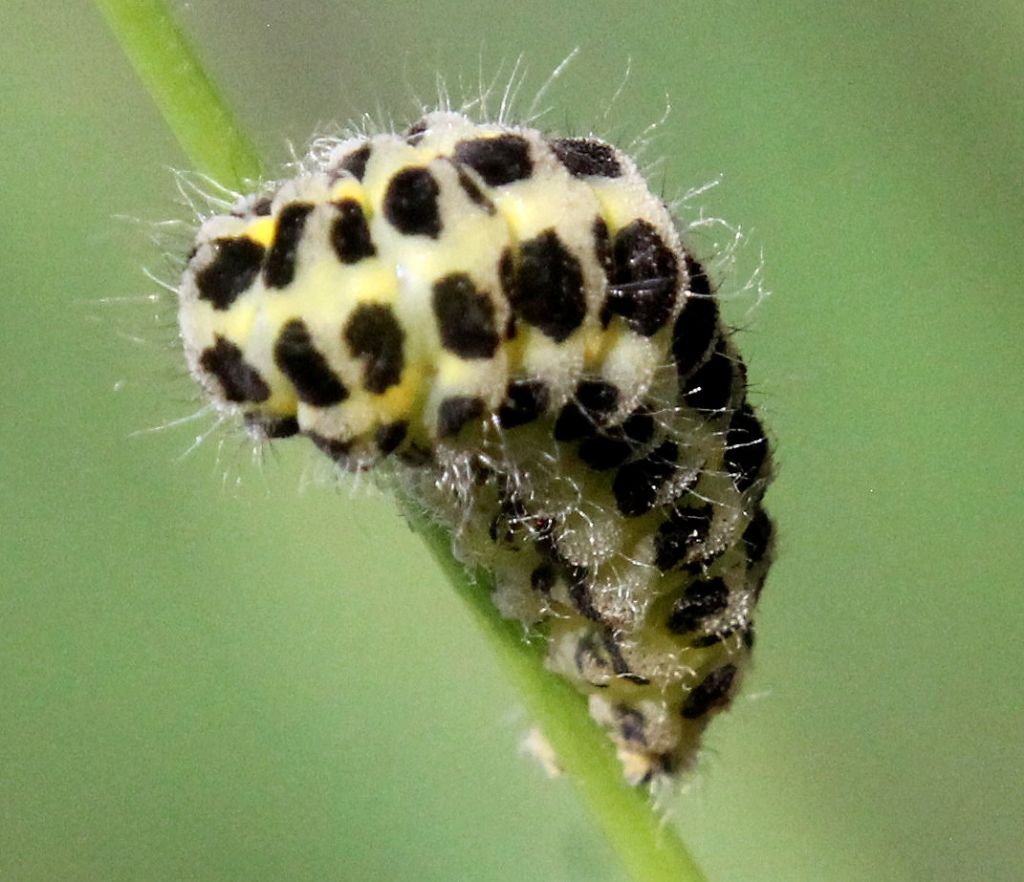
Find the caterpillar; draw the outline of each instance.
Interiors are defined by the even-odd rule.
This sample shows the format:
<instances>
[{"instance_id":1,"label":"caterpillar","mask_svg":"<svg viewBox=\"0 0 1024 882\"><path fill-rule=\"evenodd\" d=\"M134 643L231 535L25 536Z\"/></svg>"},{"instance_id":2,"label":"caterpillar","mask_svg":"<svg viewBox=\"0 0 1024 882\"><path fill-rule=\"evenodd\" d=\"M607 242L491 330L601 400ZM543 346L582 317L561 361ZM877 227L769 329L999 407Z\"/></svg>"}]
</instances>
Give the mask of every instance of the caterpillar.
<instances>
[{"instance_id":1,"label":"caterpillar","mask_svg":"<svg viewBox=\"0 0 1024 882\"><path fill-rule=\"evenodd\" d=\"M530 128L472 121L460 113L432 112L403 132L344 139L294 178L240 199L230 212L208 218L199 229L178 289L180 334L191 373L220 410L238 414L259 438L304 436L344 468L388 477L450 530L458 559L494 573L494 601L501 613L547 636L547 665L586 694L591 714L612 738L632 783L671 775L693 763L705 725L734 696L754 643L753 614L772 558L773 526L760 501L771 476L770 444L746 396L746 368L723 322L708 273L681 240L668 207L654 195L632 158L597 137L552 137Z\"/></svg>"}]
</instances>

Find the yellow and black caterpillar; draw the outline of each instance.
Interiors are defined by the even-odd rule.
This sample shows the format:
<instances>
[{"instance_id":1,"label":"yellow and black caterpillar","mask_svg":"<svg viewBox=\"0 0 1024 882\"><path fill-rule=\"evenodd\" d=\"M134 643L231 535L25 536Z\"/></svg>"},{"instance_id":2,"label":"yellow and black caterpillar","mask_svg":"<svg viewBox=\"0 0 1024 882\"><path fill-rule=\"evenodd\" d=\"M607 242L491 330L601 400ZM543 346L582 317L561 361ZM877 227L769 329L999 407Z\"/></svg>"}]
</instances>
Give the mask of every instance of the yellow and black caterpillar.
<instances>
[{"instance_id":1,"label":"yellow and black caterpillar","mask_svg":"<svg viewBox=\"0 0 1024 882\"><path fill-rule=\"evenodd\" d=\"M719 319L718 304L702 266L683 246L666 205L653 195L631 159L598 138L551 138L533 129L472 122L460 114L438 111L403 132L341 141L308 172L240 201L232 212L203 222L179 288L180 328L190 369L218 407L239 412L253 431L271 438L302 433L346 468L386 470L452 532L455 554L496 574L495 602L503 614L542 630L549 639L548 665L589 696L590 710L617 743L628 777L637 782L682 768L694 757L705 723L733 696L753 643L752 617L771 559L772 525L760 502L771 471L768 441L746 397L745 367Z\"/></svg>"}]
</instances>

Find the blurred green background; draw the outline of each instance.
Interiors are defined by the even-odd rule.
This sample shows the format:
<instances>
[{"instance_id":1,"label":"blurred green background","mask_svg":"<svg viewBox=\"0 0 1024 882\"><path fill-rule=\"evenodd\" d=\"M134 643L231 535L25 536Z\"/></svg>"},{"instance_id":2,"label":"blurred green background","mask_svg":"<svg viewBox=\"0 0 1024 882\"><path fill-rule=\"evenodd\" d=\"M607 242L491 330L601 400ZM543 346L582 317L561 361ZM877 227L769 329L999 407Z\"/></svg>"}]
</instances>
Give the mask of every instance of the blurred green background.
<instances>
[{"instance_id":1,"label":"blurred green background","mask_svg":"<svg viewBox=\"0 0 1024 882\"><path fill-rule=\"evenodd\" d=\"M782 546L762 607L756 668L733 712L713 725L703 763L671 813L713 881L1018 880L1024 877L1024 551L1024 346L1024 8L1019 2L669 3L251 2L195 1L175 7L244 120L276 162L320 127L381 106L403 121L416 114L408 94L434 95L434 71L471 80L526 52L529 94L575 45L584 51L552 93L549 125L584 130L597 122L631 58L633 77L604 128L634 134L674 105L653 146L669 195L722 176L703 205L749 232L733 287L765 256L766 302L741 295L728 301L763 409L778 440L779 477L769 496ZM186 162L91 4L5 1L0 34L3 104L0 167L5 209L0 248L3 419L0 434L0 879L24 882L59 880L528 880L624 882L565 781L550 782L517 747L529 723L457 601L386 501L323 479L327 472L303 443L278 443L261 466L232 434L181 459L201 424L131 438L133 432L191 413L195 397L173 351L172 313L132 302L155 290L140 269L162 267L145 222L182 216L169 170Z\"/></svg>"}]
</instances>

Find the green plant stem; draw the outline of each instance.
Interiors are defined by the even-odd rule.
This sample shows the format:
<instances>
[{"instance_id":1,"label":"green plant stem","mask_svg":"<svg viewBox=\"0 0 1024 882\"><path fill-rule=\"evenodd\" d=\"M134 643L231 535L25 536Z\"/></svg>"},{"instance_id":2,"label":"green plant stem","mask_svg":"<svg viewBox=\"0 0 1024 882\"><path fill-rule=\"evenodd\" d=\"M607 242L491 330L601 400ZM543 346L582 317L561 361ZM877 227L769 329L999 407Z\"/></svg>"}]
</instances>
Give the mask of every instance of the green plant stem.
<instances>
[{"instance_id":1,"label":"green plant stem","mask_svg":"<svg viewBox=\"0 0 1024 882\"><path fill-rule=\"evenodd\" d=\"M413 529L419 534L490 643L504 671L519 692L530 715L553 748L561 766L583 795L584 801L632 877L640 882L704 882L704 877L673 829L662 822L643 790L627 785L611 741L590 717L581 695L564 679L544 667L545 646L541 639L528 642L520 623L500 617L490 597L494 581L488 572L470 571L452 556L451 537L412 501L398 500Z\"/></svg>"},{"instance_id":2,"label":"green plant stem","mask_svg":"<svg viewBox=\"0 0 1024 882\"><path fill-rule=\"evenodd\" d=\"M400 496L399 504L412 527L422 538L491 645L508 677L516 686L530 714L552 746L565 773L574 782L609 841L636 882L705 882L702 874L673 829L663 823L644 792L625 783L612 743L589 716L584 699L567 681L545 669L543 641L528 642L520 624L501 618L490 598L492 581L488 573L469 571L453 557L450 536L413 502ZM95 0L192 163L224 186L235 190L260 177L263 164L247 135L243 132L162 0Z\"/></svg>"},{"instance_id":3,"label":"green plant stem","mask_svg":"<svg viewBox=\"0 0 1024 882\"><path fill-rule=\"evenodd\" d=\"M240 190L263 175L263 164L260 155L202 65L196 52L162 0L94 0L185 153L196 168L229 189Z\"/></svg>"}]
</instances>

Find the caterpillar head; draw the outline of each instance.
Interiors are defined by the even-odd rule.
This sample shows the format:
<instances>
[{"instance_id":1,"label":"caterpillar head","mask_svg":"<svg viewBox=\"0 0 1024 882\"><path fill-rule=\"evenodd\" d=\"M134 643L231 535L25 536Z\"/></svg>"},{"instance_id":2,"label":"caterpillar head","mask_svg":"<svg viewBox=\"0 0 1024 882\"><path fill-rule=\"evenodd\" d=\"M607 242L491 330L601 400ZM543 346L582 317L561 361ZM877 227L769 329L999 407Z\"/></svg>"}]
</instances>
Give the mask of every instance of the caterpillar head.
<instances>
[{"instance_id":1,"label":"caterpillar head","mask_svg":"<svg viewBox=\"0 0 1024 882\"><path fill-rule=\"evenodd\" d=\"M212 217L201 226L179 290L179 322L189 368L218 409L240 412L250 429L263 437L282 437L302 432L339 459L361 462L392 450L404 441L406 420L418 394L414 372L406 370L405 334L394 311L398 279L378 258L370 236L364 197L356 179L346 174L332 182L325 172L294 178L272 194L244 199L230 215Z\"/></svg>"},{"instance_id":2,"label":"caterpillar head","mask_svg":"<svg viewBox=\"0 0 1024 882\"><path fill-rule=\"evenodd\" d=\"M460 135L480 133L463 116L434 114L412 135L386 135L341 143L317 170L289 180L272 193L245 199L230 214L209 218L200 229L179 291L179 320L189 368L220 409L239 411L256 433L278 437L301 432L348 464L364 465L399 448L429 447L496 410L504 392L507 360L501 337L510 324L499 259L509 243L509 228L470 174L448 155ZM500 131L485 134L501 148Z\"/></svg>"}]
</instances>

